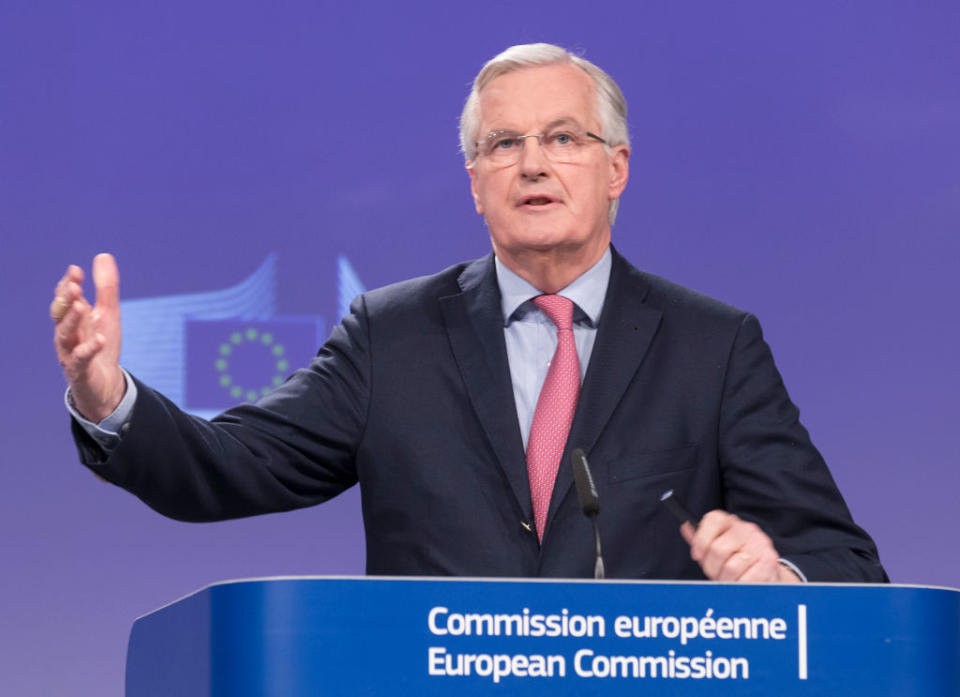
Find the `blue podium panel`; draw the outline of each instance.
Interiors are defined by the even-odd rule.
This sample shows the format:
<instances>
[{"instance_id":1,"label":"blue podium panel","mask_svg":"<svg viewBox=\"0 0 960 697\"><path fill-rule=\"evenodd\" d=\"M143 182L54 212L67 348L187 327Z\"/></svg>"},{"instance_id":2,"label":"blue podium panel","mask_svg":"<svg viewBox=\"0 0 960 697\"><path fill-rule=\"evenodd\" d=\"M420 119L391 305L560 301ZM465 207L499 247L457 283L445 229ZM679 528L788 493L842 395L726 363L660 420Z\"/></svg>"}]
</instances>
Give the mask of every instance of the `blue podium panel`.
<instances>
[{"instance_id":1,"label":"blue podium panel","mask_svg":"<svg viewBox=\"0 0 960 697\"><path fill-rule=\"evenodd\" d=\"M600 581L355 578L288 578L231 582L213 585L137 620L131 633L127 670L127 697L313 697L325 695L637 695L844 695L950 697L960 696L960 590L904 586L808 585L745 585Z\"/></svg>"}]
</instances>

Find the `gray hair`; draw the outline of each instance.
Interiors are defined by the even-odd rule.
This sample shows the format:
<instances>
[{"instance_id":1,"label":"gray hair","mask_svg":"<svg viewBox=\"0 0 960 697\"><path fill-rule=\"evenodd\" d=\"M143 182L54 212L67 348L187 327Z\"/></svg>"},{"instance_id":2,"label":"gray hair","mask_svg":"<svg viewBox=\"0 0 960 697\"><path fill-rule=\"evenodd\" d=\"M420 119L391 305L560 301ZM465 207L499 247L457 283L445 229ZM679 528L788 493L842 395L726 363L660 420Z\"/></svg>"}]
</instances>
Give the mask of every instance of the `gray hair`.
<instances>
[{"instance_id":1,"label":"gray hair","mask_svg":"<svg viewBox=\"0 0 960 697\"><path fill-rule=\"evenodd\" d=\"M567 63L577 66L590 76L595 86L597 100L596 115L600 123L601 135L610 147L630 144L627 122L627 107L625 99L618 85L607 73L593 63L558 46L545 43L513 45L488 61L477 75L460 117L459 134L461 149L468 164L475 158L477 154L476 142L480 116L479 95L482 89L495 78L525 68ZM609 218L612 226L616 216L618 201L613 199L610 203Z\"/></svg>"}]
</instances>

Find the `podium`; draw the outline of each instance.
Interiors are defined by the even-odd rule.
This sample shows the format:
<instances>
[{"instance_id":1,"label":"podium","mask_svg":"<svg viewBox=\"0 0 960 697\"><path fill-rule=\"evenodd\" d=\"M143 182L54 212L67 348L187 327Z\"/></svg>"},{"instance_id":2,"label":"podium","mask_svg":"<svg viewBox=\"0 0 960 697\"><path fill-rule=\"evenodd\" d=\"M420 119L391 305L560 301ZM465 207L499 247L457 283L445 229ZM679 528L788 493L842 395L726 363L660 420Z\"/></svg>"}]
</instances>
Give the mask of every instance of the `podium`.
<instances>
[{"instance_id":1,"label":"podium","mask_svg":"<svg viewBox=\"0 0 960 697\"><path fill-rule=\"evenodd\" d=\"M699 695L955 697L960 694L960 591L944 588L874 585L753 585L701 583L350 577L294 577L217 583L135 620L128 647L126 697L317 697L325 695L523 695Z\"/></svg>"}]
</instances>

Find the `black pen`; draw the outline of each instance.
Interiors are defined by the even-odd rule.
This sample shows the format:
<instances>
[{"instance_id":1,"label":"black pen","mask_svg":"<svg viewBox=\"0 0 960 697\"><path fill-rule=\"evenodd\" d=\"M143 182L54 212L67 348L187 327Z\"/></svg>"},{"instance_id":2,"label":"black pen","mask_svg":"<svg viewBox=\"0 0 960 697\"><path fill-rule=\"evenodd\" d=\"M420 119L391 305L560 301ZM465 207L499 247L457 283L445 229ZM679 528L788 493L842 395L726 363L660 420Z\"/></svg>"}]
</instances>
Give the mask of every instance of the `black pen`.
<instances>
[{"instance_id":1,"label":"black pen","mask_svg":"<svg viewBox=\"0 0 960 697\"><path fill-rule=\"evenodd\" d=\"M696 530L697 524L691 515L680 502L674 491L671 489L666 491L660 496L660 500L681 525L688 523Z\"/></svg>"}]
</instances>

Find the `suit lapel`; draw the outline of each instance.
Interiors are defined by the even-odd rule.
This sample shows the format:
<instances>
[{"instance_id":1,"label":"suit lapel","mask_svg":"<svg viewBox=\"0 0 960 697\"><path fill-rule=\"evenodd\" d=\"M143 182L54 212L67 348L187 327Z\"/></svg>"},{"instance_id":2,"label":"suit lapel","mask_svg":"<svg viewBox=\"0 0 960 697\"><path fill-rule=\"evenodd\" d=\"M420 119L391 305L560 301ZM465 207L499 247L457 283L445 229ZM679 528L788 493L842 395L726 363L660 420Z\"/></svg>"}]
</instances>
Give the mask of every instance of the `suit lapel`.
<instances>
[{"instance_id":1,"label":"suit lapel","mask_svg":"<svg viewBox=\"0 0 960 697\"><path fill-rule=\"evenodd\" d=\"M560 465L548 515L547 532L557 509L571 488L573 479L569 452L580 447L588 456L634 377L654 337L661 319L661 313L643 304L648 288L642 273L633 267L614 250L610 280L590 361L565 449Z\"/></svg>"},{"instance_id":2,"label":"suit lapel","mask_svg":"<svg viewBox=\"0 0 960 697\"><path fill-rule=\"evenodd\" d=\"M528 477L516 411L503 332L503 318L492 254L470 264L457 280L463 292L440 299L449 340L470 400L525 519L532 519ZM548 515L547 530L561 502L570 492L573 481L569 452L580 447L588 456L634 377L655 335L661 319L661 313L644 305L647 285L641 273L613 250L613 265L597 336L566 446L560 465Z\"/></svg>"},{"instance_id":3,"label":"suit lapel","mask_svg":"<svg viewBox=\"0 0 960 697\"><path fill-rule=\"evenodd\" d=\"M441 298L440 302L451 346L472 405L526 520L532 520L532 510L526 466L505 345L501 303L492 254L470 264L458 279L462 293Z\"/></svg>"}]
</instances>

